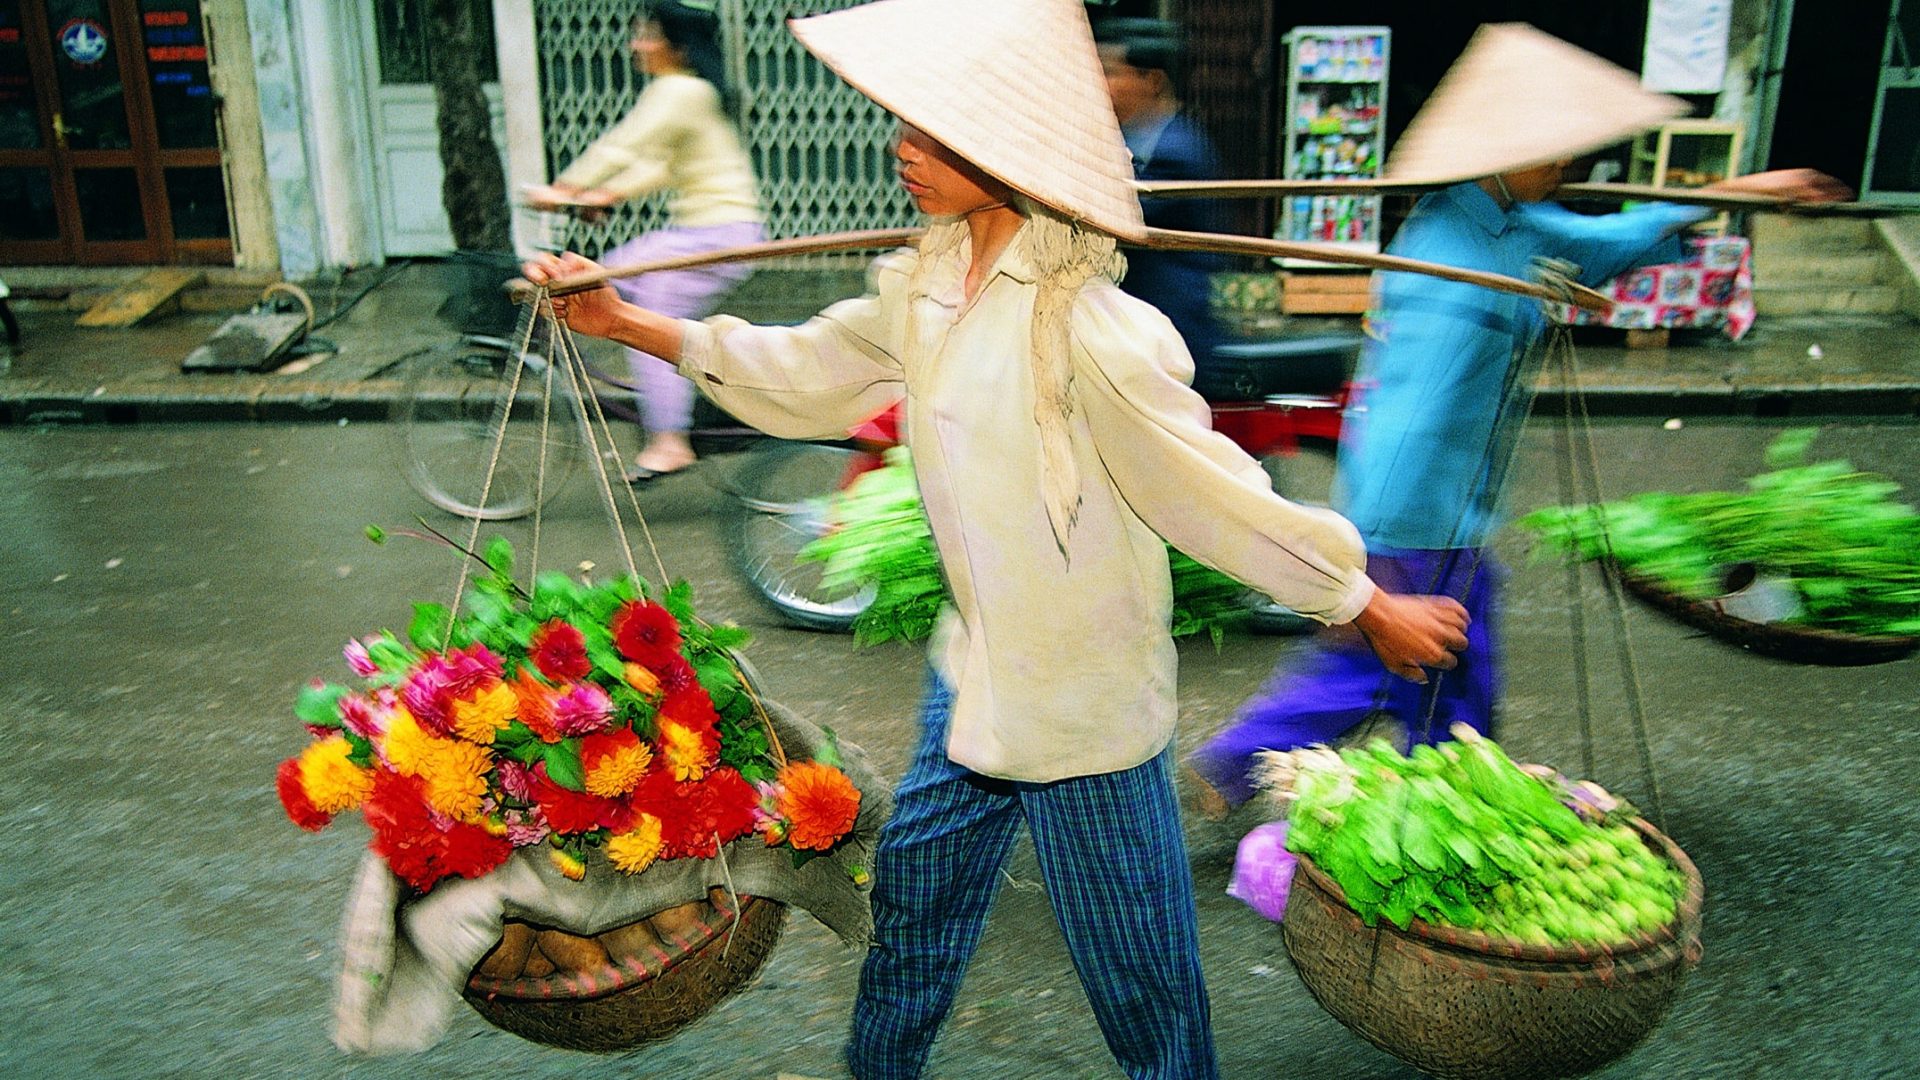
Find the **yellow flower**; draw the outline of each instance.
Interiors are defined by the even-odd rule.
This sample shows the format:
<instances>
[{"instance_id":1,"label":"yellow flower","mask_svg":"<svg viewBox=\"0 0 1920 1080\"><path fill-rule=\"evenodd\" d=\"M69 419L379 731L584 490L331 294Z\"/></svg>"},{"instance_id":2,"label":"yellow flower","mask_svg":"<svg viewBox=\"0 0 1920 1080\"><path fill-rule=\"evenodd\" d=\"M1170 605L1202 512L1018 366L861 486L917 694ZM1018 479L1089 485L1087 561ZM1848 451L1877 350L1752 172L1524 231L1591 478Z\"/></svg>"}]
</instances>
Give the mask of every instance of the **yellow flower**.
<instances>
[{"instance_id":1,"label":"yellow flower","mask_svg":"<svg viewBox=\"0 0 1920 1080\"><path fill-rule=\"evenodd\" d=\"M301 784L314 807L328 814L334 814L360 806L374 785L371 771L352 764L348 759L353 750L344 737L333 736L312 743L300 754L299 765Z\"/></svg>"},{"instance_id":2,"label":"yellow flower","mask_svg":"<svg viewBox=\"0 0 1920 1080\"><path fill-rule=\"evenodd\" d=\"M549 851L550 863L569 880L578 881L584 879L586 868L584 861L566 851L553 847Z\"/></svg>"},{"instance_id":3,"label":"yellow flower","mask_svg":"<svg viewBox=\"0 0 1920 1080\"><path fill-rule=\"evenodd\" d=\"M408 710L403 707L396 707L381 742L381 748L390 768L403 775L412 776L418 774L420 762L431 753L433 744L444 741L423 730Z\"/></svg>"},{"instance_id":4,"label":"yellow flower","mask_svg":"<svg viewBox=\"0 0 1920 1080\"><path fill-rule=\"evenodd\" d=\"M424 782L424 796L431 807L444 815L466 823L477 823L483 818L482 803L488 787L485 777L492 763L491 753L485 748L453 740L435 740L436 744L418 765L418 774Z\"/></svg>"},{"instance_id":5,"label":"yellow flower","mask_svg":"<svg viewBox=\"0 0 1920 1080\"><path fill-rule=\"evenodd\" d=\"M643 696L652 697L660 692L661 686L659 678L649 669L638 663L628 662L623 668L623 677L627 684Z\"/></svg>"},{"instance_id":6,"label":"yellow flower","mask_svg":"<svg viewBox=\"0 0 1920 1080\"><path fill-rule=\"evenodd\" d=\"M617 869L629 874L637 874L644 870L656 859L663 845L661 820L651 814L641 813L634 827L629 831L610 838L607 843L606 850L610 860Z\"/></svg>"},{"instance_id":7,"label":"yellow flower","mask_svg":"<svg viewBox=\"0 0 1920 1080\"><path fill-rule=\"evenodd\" d=\"M678 781L694 781L702 779L706 770L717 758L718 742L716 738L681 723L664 720L658 724L658 740L663 758Z\"/></svg>"},{"instance_id":8,"label":"yellow flower","mask_svg":"<svg viewBox=\"0 0 1920 1080\"><path fill-rule=\"evenodd\" d=\"M490 745L498 731L507 727L515 716L518 708L518 699L512 688L503 682L495 681L469 699L454 702L452 709L454 731L462 738L472 743Z\"/></svg>"}]
</instances>

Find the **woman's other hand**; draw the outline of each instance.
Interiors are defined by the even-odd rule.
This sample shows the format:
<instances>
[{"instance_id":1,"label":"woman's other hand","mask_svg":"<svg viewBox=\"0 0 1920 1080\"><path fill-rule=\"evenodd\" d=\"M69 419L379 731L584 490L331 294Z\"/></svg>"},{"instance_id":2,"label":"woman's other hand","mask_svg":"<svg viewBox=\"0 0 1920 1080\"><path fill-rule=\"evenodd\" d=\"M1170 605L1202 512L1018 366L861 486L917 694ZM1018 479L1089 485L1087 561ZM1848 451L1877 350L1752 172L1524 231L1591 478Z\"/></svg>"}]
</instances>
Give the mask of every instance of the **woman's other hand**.
<instances>
[{"instance_id":1,"label":"woman's other hand","mask_svg":"<svg viewBox=\"0 0 1920 1080\"><path fill-rule=\"evenodd\" d=\"M1372 599L1353 623L1386 667L1395 674L1416 683L1427 683L1425 668L1452 669L1458 661L1456 653L1467 648L1468 613L1458 601L1443 596L1395 595L1377 589Z\"/></svg>"}]
</instances>

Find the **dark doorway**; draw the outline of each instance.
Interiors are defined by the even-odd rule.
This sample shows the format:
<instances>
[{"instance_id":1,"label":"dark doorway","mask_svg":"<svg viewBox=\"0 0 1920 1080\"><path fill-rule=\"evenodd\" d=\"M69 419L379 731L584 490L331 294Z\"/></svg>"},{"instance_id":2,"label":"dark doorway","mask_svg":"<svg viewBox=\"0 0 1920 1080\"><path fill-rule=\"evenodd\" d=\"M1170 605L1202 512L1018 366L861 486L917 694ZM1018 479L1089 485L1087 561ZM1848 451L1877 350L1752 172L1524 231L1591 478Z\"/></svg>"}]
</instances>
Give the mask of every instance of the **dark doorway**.
<instances>
[{"instance_id":1,"label":"dark doorway","mask_svg":"<svg viewBox=\"0 0 1920 1080\"><path fill-rule=\"evenodd\" d=\"M1801 0L1795 6L1771 140L1769 167L1807 167L1825 171L1857 189L1862 179L1882 53L1891 6L1890 0Z\"/></svg>"}]
</instances>

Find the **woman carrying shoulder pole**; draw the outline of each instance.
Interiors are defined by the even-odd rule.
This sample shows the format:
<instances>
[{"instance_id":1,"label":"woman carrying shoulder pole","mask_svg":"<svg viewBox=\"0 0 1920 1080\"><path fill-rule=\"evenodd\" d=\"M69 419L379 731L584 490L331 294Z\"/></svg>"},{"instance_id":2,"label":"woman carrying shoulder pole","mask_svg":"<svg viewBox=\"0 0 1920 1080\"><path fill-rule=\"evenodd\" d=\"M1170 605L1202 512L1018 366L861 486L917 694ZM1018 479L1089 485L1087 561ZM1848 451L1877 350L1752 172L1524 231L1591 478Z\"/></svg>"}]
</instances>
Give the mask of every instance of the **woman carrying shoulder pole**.
<instances>
[{"instance_id":1,"label":"woman carrying shoulder pole","mask_svg":"<svg viewBox=\"0 0 1920 1080\"><path fill-rule=\"evenodd\" d=\"M860 1079L919 1077L982 934L1003 866L1023 824L1029 832L1073 961L1110 1051L1130 1077L1199 1080L1217 1075L1191 879L1172 779L1176 681L1166 540L1313 618L1360 626L1389 668L1418 680L1465 645L1465 611L1453 600L1388 595L1372 585L1356 530L1340 517L1275 497L1259 464L1211 428L1207 404L1188 387L1193 361L1167 317L1118 289L1116 239L1146 236L1126 153L1080 0L886 0L789 24L807 48L902 122L895 153L903 187L933 222L917 248L882 261L873 295L840 302L798 328L673 319L622 302L605 287L550 300L572 328L674 358L704 392L739 418L783 438L830 438L902 400L918 483L953 598L933 639L920 742L875 855L873 944L864 965L845 1057ZM541 257L524 269L535 284L594 269L585 258Z\"/></svg>"}]
</instances>

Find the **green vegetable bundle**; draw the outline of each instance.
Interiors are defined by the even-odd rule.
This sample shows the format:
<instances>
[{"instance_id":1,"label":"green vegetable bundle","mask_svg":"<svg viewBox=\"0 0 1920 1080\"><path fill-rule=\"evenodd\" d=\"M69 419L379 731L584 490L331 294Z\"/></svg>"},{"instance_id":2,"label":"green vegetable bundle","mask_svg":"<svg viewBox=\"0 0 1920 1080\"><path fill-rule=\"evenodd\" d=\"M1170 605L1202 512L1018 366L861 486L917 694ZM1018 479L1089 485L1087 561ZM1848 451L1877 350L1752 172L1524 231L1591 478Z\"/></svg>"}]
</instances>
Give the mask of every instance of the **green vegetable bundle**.
<instances>
[{"instance_id":1,"label":"green vegetable bundle","mask_svg":"<svg viewBox=\"0 0 1920 1080\"><path fill-rule=\"evenodd\" d=\"M876 590L873 602L855 619L855 633L862 645L894 640L918 641L930 635L947 593L929 527L926 522L908 449L896 446L886 451L884 466L866 473L832 498L828 510L829 532L802 549L799 558L823 563L823 584L832 589L849 591L870 585ZM1216 643L1249 615L1247 588L1174 550L1169 550L1174 604L1171 632L1177 637L1206 632Z\"/></svg>"},{"instance_id":2,"label":"green vegetable bundle","mask_svg":"<svg viewBox=\"0 0 1920 1080\"><path fill-rule=\"evenodd\" d=\"M1898 636L1920 634L1920 512L1896 500L1900 486L1882 476L1857 471L1843 459L1803 465L1815 428L1784 432L1766 452L1770 470L1748 480L1747 491L1688 494L1647 493L1608 503L1545 508L1516 521L1546 544L1578 559L1614 558L1621 567L1694 601L1721 595L1723 567L1744 563L1792 581L1805 612L1797 621L1806 625L1861 634Z\"/></svg>"},{"instance_id":3,"label":"green vegetable bundle","mask_svg":"<svg viewBox=\"0 0 1920 1080\"><path fill-rule=\"evenodd\" d=\"M1270 756L1267 783L1291 787L1288 848L1312 861L1341 887L1349 904L1369 926L1383 919L1404 930L1413 918L1539 945L1606 944L1651 931L1672 921L1685 879L1614 814L1584 818L1564 801L1589 802L1518 768L1496 744L1457 724L1455 742L1416 747L1409 758L1382 740L1337 753L1323 748Z\"/></svg>"}]
</instances>

